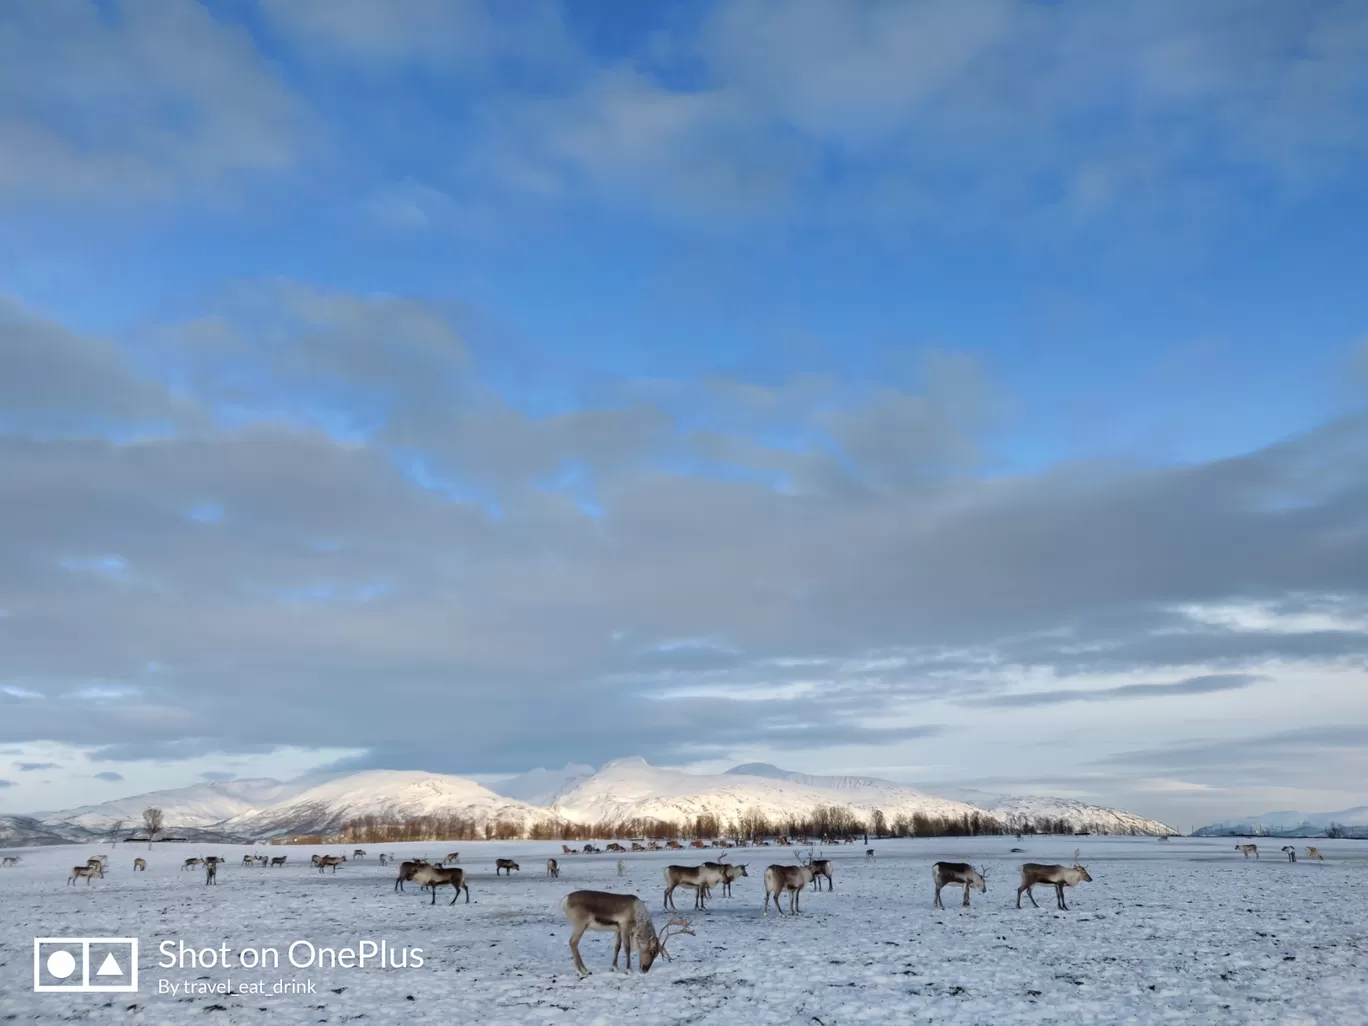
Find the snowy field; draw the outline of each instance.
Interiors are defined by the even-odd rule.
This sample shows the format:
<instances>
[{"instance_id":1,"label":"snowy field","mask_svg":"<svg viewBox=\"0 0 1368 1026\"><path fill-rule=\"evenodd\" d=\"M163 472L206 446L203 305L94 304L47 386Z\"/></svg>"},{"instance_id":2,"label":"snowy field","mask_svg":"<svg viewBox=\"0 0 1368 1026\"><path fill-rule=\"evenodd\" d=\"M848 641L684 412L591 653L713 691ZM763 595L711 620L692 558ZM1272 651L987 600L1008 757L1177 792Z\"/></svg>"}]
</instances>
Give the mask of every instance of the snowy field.
<instances>
[{"instance_id":1,"label":"snowy field","mask_svg":"<svg viewBox=\"0 0 1368 1026\"><path fill-rule=\"evenodd\" d=\"M1243 860L1227 839L982 839L878 841L873 862L856 845L826 849L836 863L834 893L804 893L801 918L761 918L763 867L785 859L783 850L732 851L729 861L749 864L752 875L691 920L697 936L680 936L648 975L610 973L611 934L588 933L580 946L594 975L581 981L574 972L559 899L578 887L641 895L661 927L662 866L702 860L677 853L630 854L619 878L616 856L560 856L558 844L530 842L393 845L383 850L438 857L455 848L470 876L471 902L449 906L450 894L393 893L394 871L369 858L322 876L307 864L313 851L338 853L339 846L258 848L268 854L289 854L288 868L272 870L237 866L247 848L224 845L118 845L105 879L66 885L69 868L97 850L94 845L17 850L23 863L0 871L0 1022L187 1023L535 1024L700 1023L841 1025L851 1023L1215 1023L1344 1024L1362 1022L1368 999L1368 841L1321 841L1325 863L1283 861L1278 841L1261 845L1263 858ZM138 994L33 993L34 936L139 937L141 980ZM421 950L422 968L294 968L286 955L292 942L355 950L365 940ZM1020 861L1067 862L1077 846L1095 881L1068 892L1070 912L1056 911L1051 888L1036 889L1041 908L1013 908ZM281 968L159 968L162 941L191 948L278 949ZM931 909L931 863L937 859L964 860L988 867L988 891L963 910L958 889L946 888L944 912ZM202 871L180 872L183 858L206 853L227 857L216 887L204 886ZM494 877L494 857L518 858L523 870L509 879ZM563 867L559 882L545 877L545 858L555 854ZM234 992L185 995L186 982ZM283 981L314 993L271 994ZM130 870L136 856L148 858L146 874ZM682 888L675 897L682 911L693 904Z\"/></svg>"}]
</instances>

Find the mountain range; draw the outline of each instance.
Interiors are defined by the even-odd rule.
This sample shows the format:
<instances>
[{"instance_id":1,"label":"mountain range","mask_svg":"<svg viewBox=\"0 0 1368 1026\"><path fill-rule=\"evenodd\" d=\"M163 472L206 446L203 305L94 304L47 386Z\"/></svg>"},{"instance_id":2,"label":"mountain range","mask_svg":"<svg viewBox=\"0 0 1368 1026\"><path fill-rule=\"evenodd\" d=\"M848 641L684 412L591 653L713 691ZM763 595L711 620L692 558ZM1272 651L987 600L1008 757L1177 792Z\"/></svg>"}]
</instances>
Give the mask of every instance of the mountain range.
<instances>
[{"instance_id":1,"label":"mountain range","mask_svg":"<svg viewBox=\"0 0 1368 1026\"><path fill-rule=\"evenodd\" d=\"M931 795L893 781L871 777L807 775L753 762L718 775L703 775L652 766L638 756L612 761L599 768L571 764L559 770L540 769L483 784L463 777L418 771L370 770L325 779L307 778L286 783L267 779L224 781L150 793L73 809L0 818L0 843L9 846L85 841L105 835L116 821L123 820L125 832L139 830L143 808L162 808L167 835L211 839L265 840L289 836L333 834L348 822L399 824L423 818L458 821L468 829L483 830L487 824L523 837L536 829L545 837L576 828L619 827L650 821L687 825L711 816L723 830L747 816L779 823L810 816L815 808L839 809L867 824L877 809L891 827L898 819L961 820L977 816L980 822L1015 830L1042 820L1081 832L1154 834L1177 833L1169 825L1124 812L1057 798L1017 797L968 792L949 797Z\"/></svg>"},{"instance_id":2,"label":"mountain range","mask_svg":"<svg viewBox=\"0 0 1368 1026\"><path fill-rule=\"evenodd\" d=\"M1204 826L1193 832L1195 836L1259 835L1278 836L1324 836L1335 827L1341 828L1345 836L1368 837L1368 806L1359 806L1335 812L1309 813L1294 811L1278 811Z\"/></svg>"}]
</instances>

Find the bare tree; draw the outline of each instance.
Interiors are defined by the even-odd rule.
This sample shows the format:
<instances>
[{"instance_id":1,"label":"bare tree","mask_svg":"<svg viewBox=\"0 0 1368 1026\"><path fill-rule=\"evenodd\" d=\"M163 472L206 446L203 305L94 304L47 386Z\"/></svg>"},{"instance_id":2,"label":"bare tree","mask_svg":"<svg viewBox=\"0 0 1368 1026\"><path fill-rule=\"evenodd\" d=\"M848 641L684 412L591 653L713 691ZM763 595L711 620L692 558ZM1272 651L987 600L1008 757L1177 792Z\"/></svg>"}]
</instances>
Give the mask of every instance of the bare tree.
<instances>
[{"instance_id":1,"label":"bare tree","mask_svg":"<svg viewBox=\"0 0 1368 1026\"><path fill-rule=\"evenodd\" d=\"M148 835L148 845L149 851L157 834L162 832L164 824L163 812L160 808L150 807L143 811L142 818L144 827Z\"/></svg>"},{"instance_id":2,"label":"bare tree","mask_svg":"<svg viewBox=\"0 0 1368 1026\"><path fill-rule=\"evenodd\" d=\"M123 830L126 821L122 819L117 819L108 826L107 835L112 845L116 846L119 839L119 835Z\"/></svg>"}]
</instances>

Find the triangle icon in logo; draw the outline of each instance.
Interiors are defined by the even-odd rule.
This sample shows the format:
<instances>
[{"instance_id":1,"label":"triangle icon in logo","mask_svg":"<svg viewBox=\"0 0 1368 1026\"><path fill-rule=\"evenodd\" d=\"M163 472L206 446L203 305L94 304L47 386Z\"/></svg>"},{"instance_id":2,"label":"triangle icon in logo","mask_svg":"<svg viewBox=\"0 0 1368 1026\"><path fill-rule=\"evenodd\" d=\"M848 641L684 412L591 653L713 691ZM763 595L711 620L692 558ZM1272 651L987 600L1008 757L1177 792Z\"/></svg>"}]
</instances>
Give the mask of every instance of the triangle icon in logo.
<instances>
[{"instance_id":1,"label":"triangle icon in logo","mask_svg":"<svg viewBox=\"0 0 1368 1026\"><path fill-rule=\"evenodd\" d=\"M96 973L97 976L124 976L123 970L119 966L115 960L112 953L107 954Z\"/></svg>"}]
</instances>

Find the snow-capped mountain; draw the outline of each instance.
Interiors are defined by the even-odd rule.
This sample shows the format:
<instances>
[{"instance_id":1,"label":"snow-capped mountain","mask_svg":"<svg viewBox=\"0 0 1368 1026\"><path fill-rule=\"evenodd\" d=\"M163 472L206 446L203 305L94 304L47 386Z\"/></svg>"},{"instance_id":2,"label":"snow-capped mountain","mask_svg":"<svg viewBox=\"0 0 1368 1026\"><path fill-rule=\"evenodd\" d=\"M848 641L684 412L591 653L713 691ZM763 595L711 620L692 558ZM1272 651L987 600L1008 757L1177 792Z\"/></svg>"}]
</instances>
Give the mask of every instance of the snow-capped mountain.
<instances>
[{"instance_id":1,"label":"snow-capped mountain","mask_svg":"<svg viewBox=\"0 0 1368 1026\"><path fill-rule=\"evenodd\" d=\"M550 770L540 767L518 775L485 783L488 788L498 794L536 805L546 806L551 804L563 793L594 774L595 768L589 765L571 763L558 770Z\"/></svg>"},{"instance_id":2,"label":"snow-capped mountain","mask_svg":"<svg viewBox=\"0 0 1368 1026\"><path fill-rule=\"evenodd\" d=\"M32 817L9 815L0 815L0 848L11 848L60 844L75 840L85 840L84 831L80 832L81 836L69 836L45 826L38 820Z\"/></svg>"},{"instance_id":3,"label":"snow-capped mountain","mask_svg":"<svg viewBox=\"0 0 1368 1026\"><path fill-rule=\"evenodd\" d=\"M46 826L62 831L74 826L96 833L106 830L115 822L122 820L129 831L140 830L143 810L151 806L162 809L165 826L170 829L212 826L230 818L287 798L308 788L315 780L299 780L287 783L268 778L257 778L201 783L181 788L158 791L52 813L40 813L36 817Z\"/></svg>"},{"instance_id":4,"label":"snow-capped mountain","mask_svg":"<svg viewBox=\"0 0 1368 1026\"><path fill-rule=\"evenodd\" d=\"M383 822L395 822L422 817L460 818L481 827L489 821L515 825L524 830L536 823L555 820L547 809L500 795L467 778L419 771L369 770L333 779L281 801L232 817L218 825L224 831L254 838L333 832L347 821L369 816Z\"/></svg>"},{"instance_id":5,"label":"snow-capped mountain","mask_svg":"<svg viewBox=\"0 0 1368 1026\"><path fill-rule=\"evenodd\" d=\"M1354 836L1368 836L1368 806L1359 806L1335 812L1309 813L1294 811L1280 811L1208 825L1195 831L1196 836L1218 836L1232 834L1251 834L1262 833L1271 835L1314 836L1322 835L1333 826L1343 827Z\"/></svg>"},{"instance_id":6,"label":"snow-capped mountain","mask_svg":"<svg viewBox=\"0 0 1368 1026\"><path fill-rule=\"evenodd\" d=\"M875 777L836 775L814 775L786 770L768 763L746 763L725 771L725 775L755 776L788 781L800 784L825 788L842 789L898 789L906 786L893 781Z\"/></svg>"},{"instance_id":7,"label":"snow-capped mountain","mask_svg":"<svg viewBox=\"0 0 1368 1026\"><path fill-rule=\"evenodd\" d=\"M1076 832L1120 834L1175 834L1180 831L1164 823L1126 812L1088 804L1071 799L1036 796L1012 796L965 790L953 792L957 798L995 816L1013 828L1044 819L1053 822L1063 822Z\"/></svg>"},{"instance_id":8,"label":"snow-capped mountain","mask_svg":"<svg viewBox=\"0 0 1368 1026\"><path fill-rule=\"evenodd\" d=\"M877 808L891 821L899 814L956 819L980 811L967 804L929 796L903 787L827 787L781 778L734 773L709 776L653 767L637 756L608 763L598 773L561 795L550 809L570 822L617 824L641 818L686 823L701 815L713 815L723 824L735 822L744 815L757 812L774 821L807 816L817 807L845 806L865 820Z\"/></svg>"}]
</instances>

